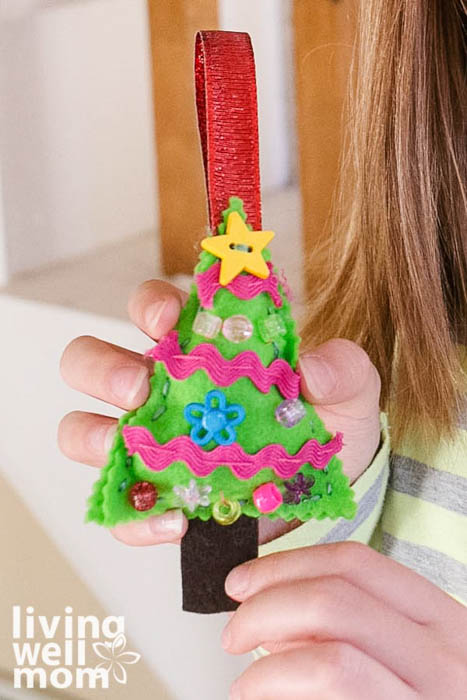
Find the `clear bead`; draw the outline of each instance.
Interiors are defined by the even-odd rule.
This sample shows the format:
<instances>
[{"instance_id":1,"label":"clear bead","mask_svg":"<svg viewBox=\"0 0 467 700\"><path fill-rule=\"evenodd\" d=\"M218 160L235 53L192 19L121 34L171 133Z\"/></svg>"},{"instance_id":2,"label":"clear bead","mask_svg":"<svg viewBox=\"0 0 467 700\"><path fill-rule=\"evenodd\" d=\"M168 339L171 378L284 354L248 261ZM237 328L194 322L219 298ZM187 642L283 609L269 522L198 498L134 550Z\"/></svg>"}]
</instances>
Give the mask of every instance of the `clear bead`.
<instances>
[{"instance_id":1,"label":"clear bead","mask_svg":"<svg viewBox=\"0 0 467 700\"><path fill-rule=\"evenodd\" d=\"M278 314L274 313L269 315L265 318L260 320L258 323L258 328L260 336L265 343L270 343L282 336L286 333L286 327L282 317Z\"/></svg>"},{"instance_id":2,"label":"clear bead","mask_svg":"<svg viewBox=\"0 0 467 700\"><path fill-rule=\"evenodd\" d=\"M210 339L215 338L218 334L222 325L222 320L220 317L205 311L199 311L196 316L193 323L193 331L197 334Z\"/></svg>"},{"instance_id":3,"label":"clear bead","mask_svg":"<svg viewBox=\"0 0 467 700\"><path fill-rule=\"evenodd\" d=\"M222 327L222 332L226 339L234 343L239 343L247 340L253 335L253 325L248 317L241 315L234 315L225 320Z\"/></svg>"},{"instance_id":4,"label":"clear bead","mask_svg":"<svg viewBox=\"0 0 467 700\"><path fill-rule=\"evenodd\" d=\"M277 408L275 412L276 420L282 425L287 428L293 427L301 421L306 416L306 411L302 402L298 399L286 399Z\"/></svg>"}]
</instances>

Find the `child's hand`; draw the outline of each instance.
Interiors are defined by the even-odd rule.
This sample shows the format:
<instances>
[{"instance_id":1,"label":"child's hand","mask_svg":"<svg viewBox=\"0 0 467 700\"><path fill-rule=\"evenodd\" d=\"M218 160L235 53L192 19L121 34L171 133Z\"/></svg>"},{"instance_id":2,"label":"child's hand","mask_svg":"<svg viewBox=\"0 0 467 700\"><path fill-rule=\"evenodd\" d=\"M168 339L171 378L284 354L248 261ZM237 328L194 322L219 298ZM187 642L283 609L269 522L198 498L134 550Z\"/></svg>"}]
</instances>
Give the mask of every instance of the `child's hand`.
<instances>
[{"instance_id":1,"label":"child's hand","mask_svg":"<svg viewBox=\"0 0 467 700\"><path fill-rule=\"evenodd\" d=\"M409 569L363 545L348 542L304 548L263 557L235 568L226 578L226 590L231 597L243 602L228 623L223 638L224 649L232 653L244 653L263 645L271 654L253 663L235 683L230 696L231 700L263 700L275 698L286 700L337 698L341 700L382 700L441 699L460 700L466 697L467 681L467 610L430 582Z\"/></svg>"},{"instance_id":2,"label":"child's hand","mask_svg":"<svg viewBox=\"0 0 467 700\"><path fill-rule=\"evenodd\" d=\"M379 415L379 376L364 351L350 341L335 339L326 343L310 354L301 356L302 393L313 404L330 432L344 432L344 447L341 453L345 471L353 482L365 469L371 461L380 440ZM126 410L133 409L143 404L149 395L149 379L154 362L136 353L91 337L79 337L71 342L64 351L61 363L62 378L73 388ZM116 418L76 411L64 417L59 425L58 440L62 452L71 459L98 467L105 465L117 424ZM149 281L139 287L129 300L129 314L132 321L152 339L157 340L174 328L187 295L170 284L160 281ZM130 545L149 545L167 542L179 542L189 525L181 510L173 510L161 515L115 527L112 532L116 538ZM299 525L299 520L288 523L260 518L260 542L268 541Z\"/></svg>"}]
</instances>

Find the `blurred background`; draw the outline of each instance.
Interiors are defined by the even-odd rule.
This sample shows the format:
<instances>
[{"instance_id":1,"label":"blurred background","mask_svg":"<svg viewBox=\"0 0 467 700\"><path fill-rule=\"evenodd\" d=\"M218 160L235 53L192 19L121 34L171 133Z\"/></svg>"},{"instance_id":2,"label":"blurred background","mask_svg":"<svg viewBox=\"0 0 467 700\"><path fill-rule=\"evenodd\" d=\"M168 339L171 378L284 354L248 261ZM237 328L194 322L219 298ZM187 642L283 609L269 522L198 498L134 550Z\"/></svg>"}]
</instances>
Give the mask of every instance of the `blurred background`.
<instances>
[{"instance_id":1,"label":"blurred background","mask_svg":"<svg viewBox=\"0 0 467 700\"><path fill-rule=\"evenodd\" d=\"M59 380L58 365L63 347L76 335L90 334L143 352L149 342L127 322L126 301L131 288L151 277L165 277L187 288L206 220L205 198L194 106L192 69L194 36L198 29L218 28L250 32L254 45L257 68L264 227L275 229L274 260L284 267L299 306L308 280L321 269L312 252L329 230L329 215L341 147L343 103L354 34L356 0L102 0L0 0L0 296L1 342L0 500L2 575L0 585L2 607L0 655L0 698L23 697L23 691L12 689L11 607L33 605L40 614L59 615L70 604L76 614L125 615L128 638L143 659L129 670L128 685L106 691L46 690L39 697L126 697L218 700L227 696L230 682L251 659L225 656L218 643L225 616L196 616L181 612L180 576L177 547L165 546L152 551L127 549L94 525L83 525L85 503L96 471L68 462L56 449L56 426L62 414L74 409L113 413L94 399L76 395Z\"/></svg>"}]
</instances>

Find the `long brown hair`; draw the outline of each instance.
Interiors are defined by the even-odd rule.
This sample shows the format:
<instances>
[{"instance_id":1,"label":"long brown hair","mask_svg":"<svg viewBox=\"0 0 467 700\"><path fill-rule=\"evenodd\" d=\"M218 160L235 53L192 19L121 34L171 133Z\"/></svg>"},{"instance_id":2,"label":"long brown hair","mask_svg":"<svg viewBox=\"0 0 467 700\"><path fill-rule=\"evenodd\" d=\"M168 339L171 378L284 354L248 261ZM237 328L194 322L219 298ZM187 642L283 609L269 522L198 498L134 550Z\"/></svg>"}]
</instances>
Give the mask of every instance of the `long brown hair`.
<instances>
[{"instance_id":1,"label":"long brown hair","mask_svg":"<svg viewBox=\"0 0 467 700\"><path fill-rule=\"evenodd\" d=\"M455 423L463 388L463 378L457 342L466 340L467 308L466 155L464 107L466 103L465 56L465 0L364 0L360 1L359 34L355 49L350 94L350 134L343 163L340 193L336 201L335 244L328 246L332 273L325 289L313 290L308 321L303 333L306 344L315 344L334 336L350 338L363 346L381 374L383 407L390 407L390 418L395 444L408 432L415 431L428 439L450 434Z\"/></svg>"}]
</instances>

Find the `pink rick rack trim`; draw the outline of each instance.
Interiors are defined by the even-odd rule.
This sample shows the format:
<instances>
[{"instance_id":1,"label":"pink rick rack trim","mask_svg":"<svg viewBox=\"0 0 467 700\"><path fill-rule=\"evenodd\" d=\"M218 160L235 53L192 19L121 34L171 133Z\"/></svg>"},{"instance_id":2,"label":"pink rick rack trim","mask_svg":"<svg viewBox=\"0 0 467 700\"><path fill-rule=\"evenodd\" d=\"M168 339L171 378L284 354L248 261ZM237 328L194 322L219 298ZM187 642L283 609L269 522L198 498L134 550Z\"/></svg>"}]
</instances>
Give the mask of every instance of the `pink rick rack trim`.
<instances>
[{"instance_id":1,"label":"pink rick rack trim","mask_svg":"<svg viewBox=\"0 0 467 700\"><path fill-rule=\"evenodd\" d=\"M282 286L285 294L289 301L293 301L294 300L294 296L291 289L284 271L285 270L281 269L280 268L278 278L279 282Z\"/></svg>"},{"instance_id":2,"label":"pink rick rack trim","mask_svg":"<svg viewBox=\"0 0 467 700\"><path fill-rule=\"evenodd\" d=\"M146 352L145 356L164 363L172 377L183 381L199 369L203 369L217 386L229 386L242 377L248 377L262 393L268 393L272 385L276 385L281 394L288 399L298 398L299 393L300 377L284 359L277 359L272 362L269 367L264 367L259 358L253 351L246 351L242 352L230 360L225 359L216 347L207 343L201 344L192 349L189 354L183 354L179 344L177 331L171 331L158 345Z\"/></svg>"},{"instance_id":3,"label":"pink rick rack trim","mask_svg":"<svg viewBox=\"0 0 467 700\"><path fill-rule=\"evenodd\" d=\"M295 455L289 455L281 444L267 445L255 454L247 454L238 443L227 446L219 446L210 451L205 451L185 435L174 438L166 444L157 443L150 431L143 427L126 425L122 432L129 455L138 454L148 468L158 472L164 470L174 462L179 461L185 462L194 475L200 477L209 476L218 466L228 466L238 479L249 479L265 468L271 468L280 479L291 478L305 463L309 463L316 469L323 470L333 455L342 449L342 434L338 433L327 444L322 445L314 439L307 441Z\"/></svg>"},{"instance_id":4,"label":"pink rick rack trim","mask_svg":"<svg viewBox=\"0 0 467 700\"><path fill-rule=\"evenodd\" d=\"M199 298L203 307L212 309L214 296L219 289L226 288L239 299L246 300L250 300L257 296L264 291L269 293L276 307L281 307L283 302L279 290L279 280L277 276L273 271L273 267L271 263L267 263L270 273L266 279L261 279L250 274L242 275L238 275L234 280L224 287L219 284L220 262L217 262L204 272L196 275L196 280Z\"/></svg>"}]
</instances>

